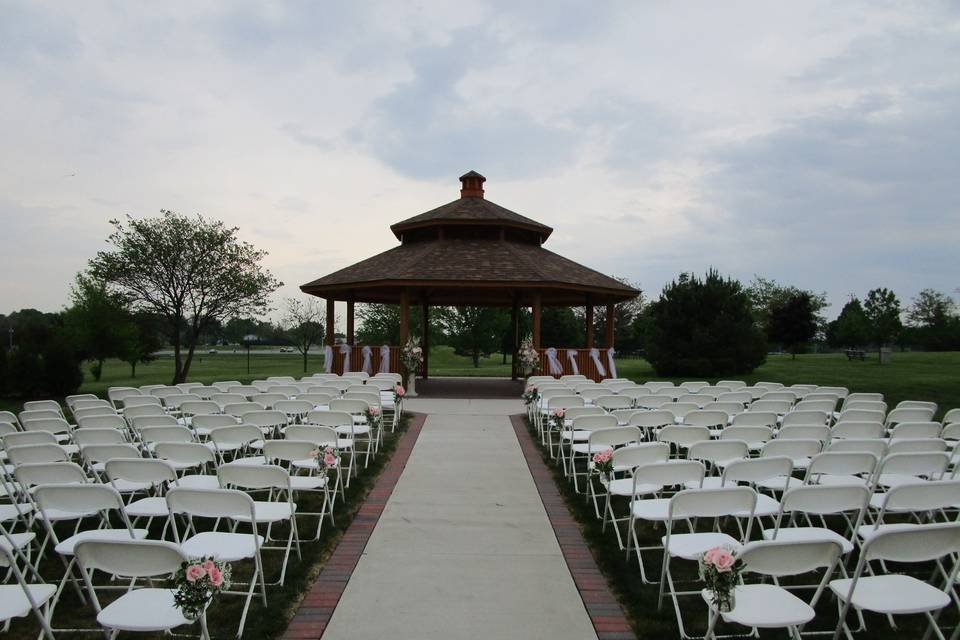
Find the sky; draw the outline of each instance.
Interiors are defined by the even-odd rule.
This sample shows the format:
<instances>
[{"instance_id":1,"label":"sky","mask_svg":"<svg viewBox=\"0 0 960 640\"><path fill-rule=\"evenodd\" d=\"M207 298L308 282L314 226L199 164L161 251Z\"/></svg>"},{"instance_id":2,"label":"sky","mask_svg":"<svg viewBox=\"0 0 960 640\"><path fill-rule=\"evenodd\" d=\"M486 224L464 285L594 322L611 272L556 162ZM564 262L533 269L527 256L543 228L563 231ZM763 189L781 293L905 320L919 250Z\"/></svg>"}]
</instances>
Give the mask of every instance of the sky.
<instances>
[{"instance_id":1,"label":"sky","mask_svg":"<svg viewBox=\"0 0 960 640\"><path fill-rule=\"evenodd\" d=\"M471 168L487 176L486 197L556 229L545 247L608 274L630 279L652 297L680 273L715 269L748 283L755 274L828 295L834 317L847 298L881 285L893 289L905 304L924 287L957 295L960 249L960 4L948 1L648 2L521 2L516 0L459 2L57 2L0 0L0 314L28 306L52 312L65 306L73 276L106 242L112 218L156 216L161 209L207 216L240 228L240 237L269 252L264 264L285 284L275 299L300 295L297 286L398 244L388 225L460 197L457 177Z\"/></svg>"}]
</instances>

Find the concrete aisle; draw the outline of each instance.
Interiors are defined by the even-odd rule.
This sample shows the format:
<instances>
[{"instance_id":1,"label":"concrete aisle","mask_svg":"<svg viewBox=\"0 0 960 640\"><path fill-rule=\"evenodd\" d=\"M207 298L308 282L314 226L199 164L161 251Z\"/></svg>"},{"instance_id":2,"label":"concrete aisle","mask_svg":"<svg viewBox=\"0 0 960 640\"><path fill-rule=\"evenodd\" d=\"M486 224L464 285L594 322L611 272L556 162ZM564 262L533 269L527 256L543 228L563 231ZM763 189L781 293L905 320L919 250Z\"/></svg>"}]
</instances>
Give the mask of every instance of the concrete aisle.
<instances>
[{"instance_id":1,"label":"concrete aisle","mask_svg":"<svg viewBox=\"0 0 960 640\"><path fill-rule=\"evenodd\" d=\"M507 415L522 411L518 401L480 400L408 400L408 409L429 414L405 469L373 533L324 634L325 640L434 639L454 640L458 638L584 640L597 637L557 543Z\"/></svg>"}]
</instances>

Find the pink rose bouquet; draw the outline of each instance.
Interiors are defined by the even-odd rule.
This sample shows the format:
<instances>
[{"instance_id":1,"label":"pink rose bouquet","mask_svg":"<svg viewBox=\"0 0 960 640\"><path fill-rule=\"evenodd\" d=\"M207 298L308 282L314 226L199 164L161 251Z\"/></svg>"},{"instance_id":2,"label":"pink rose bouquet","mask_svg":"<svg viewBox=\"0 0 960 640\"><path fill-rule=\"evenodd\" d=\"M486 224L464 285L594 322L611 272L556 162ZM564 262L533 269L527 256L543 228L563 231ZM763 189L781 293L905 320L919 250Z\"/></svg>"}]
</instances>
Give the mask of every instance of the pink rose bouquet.
<instances>
[{"instance_id":1,"label":"pink rose bouquet","mask_svg":"<svg viewBox=\"0 0 960 640\"><path fill-rule=\"evenodd\" d=\"M552 419L554 428L559 431L562 431L564 427L565 417L565 410L562 408L556 408L552 410Z\"/></svg>"},{"instance_id":2,"label":"pink rose bouquet","mask_svg":"<svg viewBox=\"0 0 960 640\"><path fill-rule=\"evenodd\" d=\"M231 575L231 568L229 564L210 557L184 562L173 578L174 596L174 604L188 620L196 620L201 616L212 599L221 592L229 588Z\"/></svg>"},{"instance_id":3,"label":"pink rose bouquet","mask_svg":"<svg viewBox=\"0 0 960 640\"><path fill-rule=\"evenodd\" d=\"M703 553L699 561L700 576L706 587L712 594L712 604L721 612L729 612L735 608L735 600L734 593L740 574L744 567L744 563L738 558L737 550L726 546L719 546L710 549Z\"/></svg>"},{"instance_id":4,"label":"pink rose bouquet","mask_svg":"<svg viewBox=\"0 0 960 640\"><path fill-rule=\"evenodd\" d=\"M594 472L601 474L609 478L613 472L612 454L613 450L610 448L594 453L592 457L593 467Z\"/></svg>"},{"instance_id":5,"label":"pink rose bouquet","mask_svg":"<svg viewBox=\"0 0 960 640\"><path fill-rule=\"evenodd\" d=\"M311 455L317 462L319 468L326 474L332 471L335 472L340 462L340 453L335 447L328 446L311 451Z\"/></svg>"},{"instance_id":6,"label":"pink rose bouquet","mask_svg":"<svg viewBox=\"0 0 960 640\"><path fill-rule=\"evenodd\" d=\"M525 404L528 406L535 404L539 399L539 393L535 386L531 384L527 386L523 395L522 398Z\"/></svg>"},{"instance_id":7,"label":"pink rose bouquet","mask_svg":"<svg viewBox=\"0 0 960 640\"><path fill-rule=\"evenodd\" d=\"M405 390L403 386L399 384L397 384L394 389L394 401L395 405L399 403L401 399L405 396Z\"/></svg>"},{"instance_id":8,"label":"pink rose bouquet","mask_svg":"<svg viewBox=\"0 0 960 640\"><path fill-rule=\"evenodd\" d=\"M372 427L379 425L382 417L382 413L380 407L376 406L369 406L367 410L364 413L368 425Z\"/></svg>"}]
</instances>

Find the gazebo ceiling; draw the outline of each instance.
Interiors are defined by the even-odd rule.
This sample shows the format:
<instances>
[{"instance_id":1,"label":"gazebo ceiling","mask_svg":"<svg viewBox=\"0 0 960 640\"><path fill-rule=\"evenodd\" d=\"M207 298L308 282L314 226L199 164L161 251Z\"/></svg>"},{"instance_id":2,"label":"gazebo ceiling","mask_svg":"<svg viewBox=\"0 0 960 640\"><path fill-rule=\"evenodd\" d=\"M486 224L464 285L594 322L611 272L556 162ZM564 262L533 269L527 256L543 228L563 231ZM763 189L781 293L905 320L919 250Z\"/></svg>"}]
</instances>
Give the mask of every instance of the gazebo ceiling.
<instances>
[{"instance_id":1,"label":"gazebo ceiling","mask_svg":"<svg viewBox=\"0 0 960 640\"><path fill-rule=\"evenodd\" d=\"M551 228L484 199L482 185L485 178L474 171L461 177L462 187L460 199L393 225L391 229L401 240L401 245L301 286L303 292L325 298L361 302L398 303L404 291L410 302L437 305L502 306L533 304L534 292L539 292L543 305L578 306L619 302L637 297L638 291L616 280L545 249L539 245L553 232Z\"/></svg>"}]
</instances>

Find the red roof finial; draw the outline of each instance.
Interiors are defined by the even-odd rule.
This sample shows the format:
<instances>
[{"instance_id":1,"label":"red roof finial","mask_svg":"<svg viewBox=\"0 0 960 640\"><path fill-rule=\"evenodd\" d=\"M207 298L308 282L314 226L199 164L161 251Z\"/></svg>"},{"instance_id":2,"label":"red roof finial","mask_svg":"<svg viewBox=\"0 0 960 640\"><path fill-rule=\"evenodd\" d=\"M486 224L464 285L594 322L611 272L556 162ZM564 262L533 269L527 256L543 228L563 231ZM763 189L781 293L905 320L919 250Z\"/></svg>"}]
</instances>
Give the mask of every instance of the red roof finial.
<instances>
[{"instance_id":1,"label":"red roof finial","mask_svg":"<svg viewBox=\"0 0 960 640\"><path fill-rule=\"evenodd\" d=\"M462 184L461 193L461 198L470 197L475 197L484 198L484 193L483 184L486 178L480 174L471 170L459 178Z\"/></svg>"}]
</instances>

